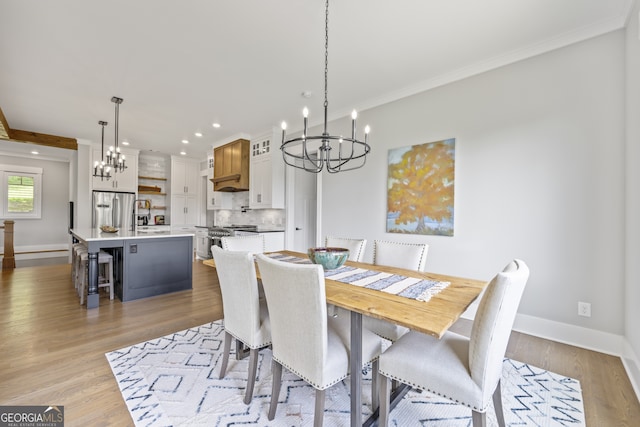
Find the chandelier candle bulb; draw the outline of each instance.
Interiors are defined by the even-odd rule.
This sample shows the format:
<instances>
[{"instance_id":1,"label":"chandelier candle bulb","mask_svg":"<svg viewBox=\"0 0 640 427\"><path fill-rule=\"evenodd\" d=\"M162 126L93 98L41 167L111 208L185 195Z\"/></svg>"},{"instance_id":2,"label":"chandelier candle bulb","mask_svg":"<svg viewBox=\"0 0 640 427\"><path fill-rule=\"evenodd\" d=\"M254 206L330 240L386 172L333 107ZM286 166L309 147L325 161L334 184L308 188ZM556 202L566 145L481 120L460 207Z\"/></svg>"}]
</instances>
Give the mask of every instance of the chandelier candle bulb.
<instances>
[{"instance_id":1,"label":"chandelier candle bulb","mask_svg":"<svg viewBox=\"0 0 640 427\"><path fill-rule=\"evenodd\" d=\"M352 119L352 139L355 140L356 140L356 125L357 111L355 110L353 110L351 115Z\"/></svg>"}]
</instances>

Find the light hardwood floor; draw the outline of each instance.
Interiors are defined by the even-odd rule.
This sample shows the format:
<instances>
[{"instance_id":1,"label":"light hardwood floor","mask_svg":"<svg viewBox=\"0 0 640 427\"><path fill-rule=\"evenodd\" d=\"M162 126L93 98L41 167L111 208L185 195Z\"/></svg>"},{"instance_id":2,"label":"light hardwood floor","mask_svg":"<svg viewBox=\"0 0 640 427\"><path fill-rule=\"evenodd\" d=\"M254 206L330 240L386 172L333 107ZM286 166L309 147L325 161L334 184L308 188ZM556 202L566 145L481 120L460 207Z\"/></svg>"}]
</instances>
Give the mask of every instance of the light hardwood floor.
<instances>
[{"instance_id":1,"label":"light hardwood floor","mask_svg":"<svg viewBox=\"0 0 640 427\"><path fill-rule=\"evenodd\" d=\"M214 269L195 261L193 290L125 303L101 295L99 308L88 311L80 305L70 280L70 265L62 265L19 268L2 274L0 294L0 405L64 405L66 426L128 426L133 424L105 356L107 352L222 318L222 308L219 287ZM640 406L619 358L513 332L506 356L581 380L587 426L637 426L640 418ZM470 322L462 321L454 327L459 332L468 331Z\"/></svg>"}]
</instances>

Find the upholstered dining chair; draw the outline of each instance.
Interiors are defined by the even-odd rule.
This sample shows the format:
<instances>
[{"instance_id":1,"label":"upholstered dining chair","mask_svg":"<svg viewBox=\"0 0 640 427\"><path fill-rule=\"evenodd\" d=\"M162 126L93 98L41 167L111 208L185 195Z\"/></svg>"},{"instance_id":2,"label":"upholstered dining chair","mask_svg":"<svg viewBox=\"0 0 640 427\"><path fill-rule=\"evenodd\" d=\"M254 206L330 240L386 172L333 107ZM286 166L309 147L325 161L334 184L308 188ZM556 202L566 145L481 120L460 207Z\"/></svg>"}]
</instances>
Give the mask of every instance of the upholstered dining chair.
<instances>
[{"instance_id":1,"label":"upholstered dining chair","mask_svg":"<svg viewBox=\"0 0 640 427\"><path fill-rule=\"evenodd\" d=\"M254 254L259 253L263 253L265 250L265 245L264 236L260 234L255 235L237 236L229 236L221 237L222 248L226 250L235 251L243 251L250 252Z\"/></svg>"},{"instance_id":2,"label":"upholstered dining chair","mask_svg":"<svg viewBox=\"0 0 640 427\"><path fill-rule=\"evenodd\" d=\"M424 271L425 267L428 249L428 244L419 244L374 240L374 264L401 268L418 271ZM368 329L388 340L395 341L410 330L409 329L386 321L365 316L363 318L363 327Z\"/></svg>"},{"instance_id":3,"label":"upholstered dining chair","mask_svg":"<svg viewBox=\"0 0 640 427\"><path fill-rule=\"evenodd\" d=\"M327 236L325 240L325 247L336 247L349 249L349 256L348 260L352 261L361 262L363 261L365 248L367 241L366 239L362 239L344 238L332 236Z\"/></svg>"},{"instance_id":4,"label":"upholstered dining chair","mask_svg":"<svg viewBox=\"0 0 640 427\"><path fill-rule=\"evenodd\" d=\"M529 269L523 261L516 259L507 265L503 271L497 274L486 288L473 323L470 338L448 331L440 340L414 331L409 332L394 343L380 356L379 372L380 392L380 426L388 425L390 379L434 393L472 408L473 427L486 426L486 413L492 397L499 426L505 425L502 407L500 384L503 360L515 317L529 274Z\"/></svg>"},{"instance_id":5,"label":"upholstered dining chair","mask_svg":"<svg viewBox=\"0 0 640 427\"><path fill-rule=\"evenodd\" d=\"M227 251L213 245L212 251L222 294L225 336L223 357L218 378L224 378L229 358L232 337L249 348L249 369L244 401L247 404L251 402L254 388L257 366L259 349L269 346L271 342L271 331L266 302L259 298L259 294L254 261L252 252Z\"/></svg>"},{"instance_id":6,"label":"upholstered dining chair","mask_svg":"<svg viewBox=\"0 0 640 427\"><path fill-rule=\"evenodd\" d=\"M316 389L315 404L314 426L322 426L324 412L325 390L347 377L349 368L350 323L344 319L327 316L324 272L320 265L297 264L274 260L263 254L256 255L270 314L272 338L273 374L272 392L268 420L274 420L281 386L282 365ZM381 350L381 339L370 331L362 330L362 359L364 363L373 361L373 375L377 377L377 357ZM377 380L372 384L372 406L375 410L378 406L377 396L373 397L377 388Z\"/></svg>"},{"instance_id":7,"label":"upholstered dining chair","mask_svg":"<svg viewBox=\"0 0 640 427\"><path fill-rule=\"evenodd\" d=\"M425 271L428 248L428 244L416 243L392 242L393 241L374 240L374 248L373 263L376 265L382 265L395 267L418 271L422 272Z\"/></svg>"}]
</instances>

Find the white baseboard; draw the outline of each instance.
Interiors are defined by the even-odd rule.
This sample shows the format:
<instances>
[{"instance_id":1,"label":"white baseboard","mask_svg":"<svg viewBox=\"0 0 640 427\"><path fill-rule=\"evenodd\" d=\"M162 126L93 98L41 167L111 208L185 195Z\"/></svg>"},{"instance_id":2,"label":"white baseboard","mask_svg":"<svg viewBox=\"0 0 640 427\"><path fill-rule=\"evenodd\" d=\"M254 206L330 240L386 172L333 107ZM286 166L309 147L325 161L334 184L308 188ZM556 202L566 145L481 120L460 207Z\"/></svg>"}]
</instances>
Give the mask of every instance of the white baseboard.
<instances>
[{"instance_id":1,"label":"white baseboard","mask_svg":"<svg viewBox=\"0 0 640 427\"><path fill-rule=\"evenodd\" d=\"M69 243L62 243L60 244L39 245L19 246L14 246L15 261L22 260L41 259L46 258L69 257ZM29 252L27 253L21 253L23 252Z\"/></svg>"},{"instance_id":2,"label":"white baseboard","mask_svg":"<svg viewBox=\"0 0 640 427\"><path fill-rule=\"evenodd\" d=\"M625 353L626 355L621 357L624 366L633 388L639 400L640 400L640 365L639 360L637 356L629 344L627 340L625 340L626 349Z\"/></svg>"},{"instance_id":3,"label":"white baseboard","mask_svg":"<svg viewBox=\"0 0 640 427\"><path fill-rule=\"evenodd\" d=\"M633 350L624 336L604 332L527 315L517 313L513 330L526 334L606 354L620 357L627 373L638 400L640 400L640 365L638 357ZM477 309L477 305L473 305L461 316L466 319L473 319Z\"/></svg>"},{"instance_id":4,"label":"white baseboard","mask_svg":"<svg viewBox=\"0 0 640 427\"><path fill-rule=\"evenodd\" d=\"M522 314L518 314L515 320L513 329L519 332L595 351L621 357L625 355L626 349L625 338L621 335L612 334L582 327Z\"/></svg>"}]
</instances>

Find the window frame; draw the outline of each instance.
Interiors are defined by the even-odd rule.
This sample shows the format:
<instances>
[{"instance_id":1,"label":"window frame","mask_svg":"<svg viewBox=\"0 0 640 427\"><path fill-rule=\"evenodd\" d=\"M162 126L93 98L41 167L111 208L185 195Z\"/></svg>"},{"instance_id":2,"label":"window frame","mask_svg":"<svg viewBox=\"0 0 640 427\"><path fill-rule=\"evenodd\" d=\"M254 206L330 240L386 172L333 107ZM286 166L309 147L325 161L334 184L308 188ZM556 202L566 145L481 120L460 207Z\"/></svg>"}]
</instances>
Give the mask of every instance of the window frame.
<instances>
[{"instance_id":1,"label":"window frame","mask_svg":"<svg viewBox=\"0 0 640 427\"><path fill-rule=\"evenodd\" d=\"M38 167L33 167L17 165L12 165L0 164L0 219L41 219L42 215L42 179L43 169ZM33 211L26 213L8 212L8 177L14 175L33 177L34 186Z\"/></svg>"}]
</instances>

